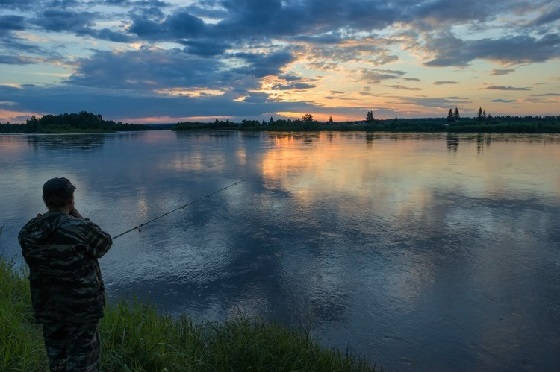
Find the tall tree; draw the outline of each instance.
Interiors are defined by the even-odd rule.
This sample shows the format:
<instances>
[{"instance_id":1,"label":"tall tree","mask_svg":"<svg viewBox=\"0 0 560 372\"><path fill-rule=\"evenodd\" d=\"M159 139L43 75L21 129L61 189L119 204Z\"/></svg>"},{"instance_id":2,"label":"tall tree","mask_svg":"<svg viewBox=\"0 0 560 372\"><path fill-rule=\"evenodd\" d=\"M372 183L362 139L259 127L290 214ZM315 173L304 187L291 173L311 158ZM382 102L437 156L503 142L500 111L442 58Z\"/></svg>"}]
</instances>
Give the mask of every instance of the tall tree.
<instances>
[{"instance_id":1,"label":"tall tree","mask_svg":"<svg viewBox=\"0 0 560 372\"><path fill-rule=\"evenodd\" d=\"M454 114L454 119L455 121L459 120L460 116L459 118L459 112L458 107L455 107Z\"/></svg>"},{"instance_id":2,"label":"tall tree","mask_svg":"<svg viewBox=\"0 0 560 372\"><path fill-rule=\"evenodd\" d=\"M313 116L311 114L307 113L303 115L302 120L305 122L312 122L313 120Z\"/></svg>"},{"instance_id":3,"label":"tall tree","mask_svg":"<svg viewBox=\"0 0 560 372\"><path fill-rule=\"evenodd\" d=\"M367 122L371 122L374 121L373 110L369 111L368 111L366 115L366 120Z\"/></svg>"},{"instance_id":4,"label":"tall tree","mask_svg":"<svg viewBox=\"0 0 560 372\"><path fill-rule=\"evenodd\" d=\"M332 114L329 118L329 123L333 123L333 121Z\"/></svg>"},{"instance_id":5,"label":"tall tree","mask_svg":"<svg viewBox=\"0 0 560 372\"><path fill-rule=\"evenodd\" d=\"M483 111L482 107L479 107L478 114L478 120L482 120L483 118Z\"/></svg>"},{"instance_id":6,"label":"tall tree","mask_svg":"<svg viewBox=\"0 0 560 372\"><path fill-rule=\"evenodd\" d=\"M450 108L448 113L447 120L449 122L450 122L454 121L453 112L452 108L451 110Z\"/></svg>"}]
</instances>

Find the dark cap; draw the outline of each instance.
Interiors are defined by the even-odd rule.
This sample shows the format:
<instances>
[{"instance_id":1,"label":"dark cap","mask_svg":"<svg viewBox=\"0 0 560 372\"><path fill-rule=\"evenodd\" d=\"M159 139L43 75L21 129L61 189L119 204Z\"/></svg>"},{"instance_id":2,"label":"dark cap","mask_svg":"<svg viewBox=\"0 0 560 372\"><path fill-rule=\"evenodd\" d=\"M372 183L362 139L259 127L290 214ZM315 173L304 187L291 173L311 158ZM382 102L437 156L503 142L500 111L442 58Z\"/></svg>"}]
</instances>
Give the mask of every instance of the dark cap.
<instances>
[{"instance_id":1,"label":"dark cap","mask_svg":"<svg viewBox=\"0 0 560 372\"><path fill-rule=\"evenodd\" d=\"M63 177L58 177L48 180L43 186L43 198L47 199L51 196L65 196L72 195L76 188L67 178Z\"/></svg>"}]
</instances>

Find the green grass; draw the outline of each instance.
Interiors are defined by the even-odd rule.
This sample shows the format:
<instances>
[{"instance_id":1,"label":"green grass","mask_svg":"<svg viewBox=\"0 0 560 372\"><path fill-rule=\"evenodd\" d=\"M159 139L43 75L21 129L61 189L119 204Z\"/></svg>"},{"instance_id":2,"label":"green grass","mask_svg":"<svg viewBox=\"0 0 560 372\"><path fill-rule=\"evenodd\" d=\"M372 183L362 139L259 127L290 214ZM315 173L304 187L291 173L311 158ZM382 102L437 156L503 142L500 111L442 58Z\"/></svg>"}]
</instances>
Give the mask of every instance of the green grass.
<instances>
[{"instance_id":1,"label":"green grass","mask_svg":"<svg viewBox=\"0 0 560 372\"><path fill-rule=\"evenodd\" d=\"M152 307L147 305L122 303L115 305L109 305L101 325L102 353L102 371L147 371L151 372L176 371L375 371L374 367L359 359L334 350L322 348L305 333L275 325L242 318L220 323L195 324L186 316L176 318L161 314ZM40 328L32 323L29 286L23 274L14 271L11 265L0 259L0 371L44 371L46 367L46 358Z\"/></svg>"}]
</instances>

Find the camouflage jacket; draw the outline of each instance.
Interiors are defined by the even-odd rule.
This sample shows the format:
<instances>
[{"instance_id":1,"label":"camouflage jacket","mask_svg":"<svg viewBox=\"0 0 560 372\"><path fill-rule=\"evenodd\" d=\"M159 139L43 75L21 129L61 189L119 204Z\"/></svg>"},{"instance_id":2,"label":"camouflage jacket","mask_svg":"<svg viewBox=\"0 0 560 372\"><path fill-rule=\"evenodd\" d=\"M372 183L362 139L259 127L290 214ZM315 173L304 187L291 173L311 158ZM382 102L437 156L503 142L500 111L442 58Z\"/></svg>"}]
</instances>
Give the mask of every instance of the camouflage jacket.
<instances>
[{"instance_id":1,"label":"camouflage jacket","mask_svg":"<svg viewBox=\"0 0 560 372\"><path fill-rule=\"evenodd\" d=\"M18 234L23 255L30 269L31 298L36 321L43 323L64 321L70 323L87 323L96 321L103 316L103 310L105 303L105 292L98 260L110 249L112 242L111 237L88 219L81 219L59 212L48 212L29 221Z\"/></svg>"}]
</instances>

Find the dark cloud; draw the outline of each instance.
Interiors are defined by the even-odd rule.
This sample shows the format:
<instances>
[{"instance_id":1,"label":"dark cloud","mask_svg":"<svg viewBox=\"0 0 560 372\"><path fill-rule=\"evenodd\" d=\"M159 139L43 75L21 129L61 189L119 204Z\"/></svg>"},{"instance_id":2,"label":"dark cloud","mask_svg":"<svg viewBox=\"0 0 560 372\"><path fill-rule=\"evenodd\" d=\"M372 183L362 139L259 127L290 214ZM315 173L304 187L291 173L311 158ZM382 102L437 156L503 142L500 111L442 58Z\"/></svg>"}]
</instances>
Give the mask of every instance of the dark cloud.
<instances>
[{"instance_id":1,"label":"dark cloud","mask_svg":"<svg viewBox=\"0 0 560 372\"><path fill-rule=\"evenodd\" d=\"M492 86L487 86L486 89L490 90L494 90L513 91L528 91L532 89L528 87L520 87L506 86L502 86L490 85Z\"/></svg>"},{"instance_id":2,"label":"dark cloud","mask_svg":"<svg viewBox=\"0 0 560 372\"><path fill-rule=\"evenodd\" d=\"M187 54L178 49L170 50L160 50L141 49L137 51L129 51L120 53L104 51L97 51L92 57L79 60L77 70L69 79L69 84L96 87L103 87L119 89L157 89L179 87L220 87L223 83L224 76L220 72L226 67L219 60L203 58Z\"/></svg>"},{"instance_id":3,"label":"dark cloud","mask_svg":"<svg viewBox=\"0 0 560 372\"><path fill-rule=\"evenodd\" d=\"M102 113L106 118L117 119L135 117L158 116L184 117L193 116L217 116L216 107L220 107L220 112L239 118L255 117L276 112L315 112L347 114L362 114L366 108L359 107L347 108L317 106L307 102L283 102L270 100L265 93L253 93L243 101L234 101L231 95L201 97L197 98L181 97L167 97L151 94L141 94L125 91L63 85L56 87L27 86L20 89L0 85L0 95L4 100L14 102L10 109L25 112L51 113L72 112L83 110Z\"/></svg>"},{"instance_id":4,"label":"dark cloud","mask_svg":"<svg viewBox=\"0 0 560 372\"><path fill-rule=\"evenodd\" d=\"M422 19L448 23L452 22L457 23L475 20L482 21L492 15L492 11L496 8L496 4L483 0L475 0L456 2L458 1L440 0L419 2L415 8L414 17L418 19Z\"/></svg>"},{"instance_id":5,"label":"dark cloud","mask_svg":"<svg viewBox=\"0 0 560 372\"><path fill-rule=\"evenodd\" d=\"M505 99L501 99L501 98L499 99L493 99L492 102L499 103L512 103L517 101L515 100Z\"/></svg>"},{"instance_id":6,"label":"dark cloud","mask_svg":"<svg viewBox=\"0 0 560 372\"><path fill-rule=\"evenodd\" d=\"M417 91L421 90L420 88L416 87L411 87L400 85L389 85L388 87L395 89L402 90L410 90Z\"/></svg>"},{"instance_id":7,"label":"dark cloud","mask_svg":"<svg viewBox=\"0 0 560 372\"><path fill-rule=\"evenodd\" d=\"M390 53L388 49L384 46L377 46L375 40L363 40L346 44L342 43L342 39L340 44L315 44L306 51L309 58L317 63L342 63L352 61L364 61L377 66L397 61L398 57Z\"/></svg>"},{"instance_id":8,"label":"dark cloud","mask_svg":"<svg viewBox=\"0 0 560 372\"><path fill-rule=\"evenodd\" d=\"M111 30L107 28L100 29L102 30L90 29L86 30L82 33L98 39L111 41L116 42L129 42L135 39L134 38L124 33L116 31Z\"/></svg>"},{"instance_id":9,"label":"dark cloud","mask_svg":"<svg viewBox=\"0 0 560 372\"><path fill-rule=\"evenodd\" d=\"M184 8L176 11L161 22L147 19L137 16L133 17L133 23L129 31L137 35L141 38L148 40L173 40L196 37L206 33L206 24L199 18L190 14L188 10Z\"/></svg>"},{"instance_id":10,"label":"dark cloud","mask_svg":"<svg viewBox=\"0 0 560 372\"><path fill-rule=\"evenodd\" d=\"M35 58L23 56L9 55L0 55L0 64L9 64L20 65L36 63L39 61Z\"/></svg>"},{"instance_id":11,"label":"dark cloud","mask_svg":"<svg viewBox=\"0 0 560 372\"><path fill-rule=\"evenodd\" d=\"M530 36L520 36L506 37L501 39L461 40L450 34L448 34L443 37L435 38L429 38L426 45L427 49L435 53L436 57L425 64L428 66L465 66L475 59L484 59L497 61L505 63L519 63L542 62L552 58L560 57L560 35L556 34L548 34L538 39Z\"/></svg>"},{"instance_id":12,"label":"dark cloud","mask_svg":"<svg viewBox=\"0 0 560 372\"><path fill-rule=\"evenodd\" d=\"M102 3L109 5L120 6L124 6L129 7L127 6L146 7L157 7L162 8L167 7L171 5L164 1L156 0L101 0Z\"/></svg>"},{"instance_id":13,"label":"dark cloud","mask_svg":"<svg viewBox=\"0 0 560 372\"><path fill-rule=\"evenodd\" d=\"M349 0L343 2L315 0L299 1L263 0L224 0L220 3L229 15L216 25L215 31L222 35L233 35L244 38L273 37L281 37L310 34L314 35L344 27L351 29L381 29L393 23L398 17L398 9L383 1L371 1Z\"/></svg>"},{"instance_id":14,"label":"dark cloud","mask_svg":"<svg viewBox=\"0 0 560 372\"><path fill-rule=\"evenodd\" d=\"M209 39L201 39L197 40L189 40L181 42L186 46L185 51L189 53L198 55L203 56L209 56L220 55L224 53L226 49L230 48L232 46L229 44Z\"/></svg>"},{"instance_id":15,"label":"dark cloud","mask_svg":"<svg viewBox=\"0 0 560 372\"><path fill-rule=\"evenodd\" d=\"M459 82L455 81L447 81L443 80L445 81L436 81L435 80L434 85L449 85L456 84Z\"/></svg>"},{"instance_id":16,"label":"dark cloud","mask_svg":"<svg viewBox=\"0 0 560 372\"><path fill-rule=\"evenodd\" d=\"M530 96L537 97L560 97L560 93L547 93L543 94L533 94Z\"/></svg>"},{"instance_id":17,"label":"dark cloud","mask_svg":"<svg viewBox=\"0 0 560 372\"><path fill-rule=\"evenodd\" d=\"M420 79L416 78L404 78L404 80L412 82L420 82Z\"/></svg>"},{"instance_id":18,"label":"dark cloud","mask_svg":"<svg viewBox=\"0 0 560 372\"><path fill-rule=\"evenodd\" d=\"M0 52L4 52L2 59L2 63L17 64L35 63L31 61L31 57L26 57L21 55L21 52L42 54L47 55L52 57L56 54L51 51L46 51L35 45L29 43L16 36L15 31L21 31L26 29L27 23L23 16L16 16L11 15L7 16L0 16Z\"/></svg>"},{"instance_id":19,"label":"dark cloud","mask_svg":"<svg viewBox=\"0 0 560 372\"><path fill-rule=\"evenodd\" d=\"M412 104L426 107L437 108L447 108L463 104L469 104L473 102L467 98L455 97L445 97L441 98L431 97L394 97L400 99L401 103Z\"/></svg>"},{"instance_id":20,"label":"dark cloud","mask_svg":"<svg viewBox=\"0 0 560 372\"><path fill-rule=\"evenodd\" d=\"M94 18L96 17L95 13L85 12L80 12L63 9L46 9L37 18L34 23L49 31L53 31L57 32L64 31L76 32L80 33L94 25Z\"/></svg>"},{"instance_id":21,"label":"dark cloud","mask_svg":"<svg viewBox=\"0 0 560 372\"><path fill-rule=\"evenodd\" d=\"M506 75L511 74L509 73L515 72L515 69L493 69L492 74L493 75L497 76Z\"/></svg>"},{"instance_id":22,"label":"dark cloud","mask_svg":"<svg viewBox=\"0 0 560 372\"><path fill-rule=\"evenodd\" d=\"M192 5L185 8L190 14L197 17L201 17L215 19L223 19L227 17L229 13L225 9L221 8L209 7L207 4L201 3L202 4Z\"/></svg>"},{"instance_id":23,"label":"dark cloud","mask_svg":"<svg viewBox=\"0 0 560 372\"><path fill-rule=\"evenodd\" d=\"M49 9L45 10L35 19L34 23L48 31L59 32L69 32L84 36L90 36L98 39L107 40L115 42L127 42L132 40L131 36L119 31L116 31L106 28L98 30L94 28L98 14L90 12L77 11L63 8Z\"/></svg>"},{"instance_id":24,"label":"dark cloud","mask_svg":"<svg viewBox=\"0 0 560 372\"><path fill-rule=\"evenodd\" d=\"M0 36L6 35L12 31L25 30L25 24L24 17L20 16L0 16Z\"/></svg>"},{"instance_id":25,"label":"dark cloud","mask_svg":"<svg viewBox=\"0 0 560 372\"><path fill-rule=\"evenodd\" d=\"M35 0L0 0L0 8L3 9L22 9L29 8L33 3L37 3L37 1Z\"/></svg>"},{"instance_id":26,"label":"dark cloud","mask_svg":"<svg viewBox=\"0 0 560 372\"><path fill-rule=\"evenodd\" d=\"M545 9L545 11L537 18L530 24L534 25L538 25L538 26L551 23L560 20L560 6L556 5L556 7L552 9Z\"/></svg>"},{"instance_id":27,"label":"dark cloud","mask_svg":"<svg viewBox=\"0 0 560 372\"><path fill-rule=\"evenodd\" d=\"M395 79L400 78L407 73L402 71L386 69L363 69L361 79L369 83L378 83L384 80Z\"/></svg>"},{"instance_id":28,"label":"dark cloud","mask_svg":"<svg viewBox=\"0 0 560 372\"><path fill-rule=\"evenodd\" d=\"M295 83L283 84L277 84L272 86L273 91L274 90L305 90L314 88L315 86L314 84L303 82L293 82Z\"/></svg>"},{"instance_id":29,"label":"dark cloud","mask_svg":"<svg viewBox=\"0 0 560 372\"><path fill-rule=\"evenodd\" d=\"M281 68L293 60L294 58L290 51L279 51L271 53L263 54L240 53L234 54L233 56L244 59L248 64L247 66L236 69L235 71L260 78L269 75L274 75L278 73Z\"/></svg>"},{"instance_id":30,"label":"dark cloud","mask_svg":"<svg viewBox=\"0 0 560 372\"><path fill-rule=\"evenodd\" d=\"M221 60L216 58L208 58L198 55L189 54L179 49L170 50L142 48L134 51L119 52L97 51L91 57L78 60L76 72L70 77L68 84L119 89L132 89L147 90L177 88L201 88L243 91L256 88L258 84L258 79L268 75L277 75L282 67L293 59L290 51L280 51L263 54L239 53L231 56L243 61L244 65L240 67L231 67Z\"/></svg>"}]
</instances>

